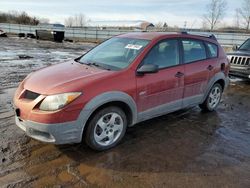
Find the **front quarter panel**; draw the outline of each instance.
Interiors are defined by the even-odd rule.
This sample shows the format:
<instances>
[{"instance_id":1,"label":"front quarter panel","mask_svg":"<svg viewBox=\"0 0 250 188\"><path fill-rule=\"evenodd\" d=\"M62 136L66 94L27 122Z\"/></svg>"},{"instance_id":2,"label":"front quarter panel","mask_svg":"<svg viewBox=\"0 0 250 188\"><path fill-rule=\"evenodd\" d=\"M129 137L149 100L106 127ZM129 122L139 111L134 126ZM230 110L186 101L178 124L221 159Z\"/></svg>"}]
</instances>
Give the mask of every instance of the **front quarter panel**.
<instances>
[{"instance_id":1,"label":"front quarter panel","mask_svg":"<svg viewBox=\"0 0 250 188\"><path fill-rule=\"evenodd\" d=\"M82 134L83 132L87 122L90 117L98 108L107 103L112 102L118 101L127 104L130 109L132 113L132 124L135 124L137 120L137 109L136 104L133 98L126 93L125 92L117 91L108 91L110 92L106 92L95 97L86 104L85 106L82 110L77 121L77 125L82 127Z\"/></svg>"}]
</instances>

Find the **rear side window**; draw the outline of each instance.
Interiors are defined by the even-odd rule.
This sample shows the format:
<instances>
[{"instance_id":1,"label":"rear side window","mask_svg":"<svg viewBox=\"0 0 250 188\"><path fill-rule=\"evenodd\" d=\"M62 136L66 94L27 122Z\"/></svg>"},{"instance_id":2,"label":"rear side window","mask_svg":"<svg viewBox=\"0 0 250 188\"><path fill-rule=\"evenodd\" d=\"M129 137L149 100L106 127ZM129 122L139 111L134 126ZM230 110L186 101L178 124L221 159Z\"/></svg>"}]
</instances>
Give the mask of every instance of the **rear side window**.
<instances>
[{"instance_id":1,"label":"rear side window","mask_svg":"<svg viewBox=\"0 0 250 188\"><path fill-rule=\"evenodd\" d=\"M209 54L210 58L214 58L218 57L218 49L217 45L211 43L207 43L208 48L209 52Z\"/></svg>"},{"instance_id":2,"label":"rear side window","mask_svg":"<svg viewBox=\"0 0 250 188\"><path fill-rule=\"evenodd\" d=\"M184 61L185 63L189 63L197 61L206 59L206 49L202 41L195 40L189 39L185 40L182 40L183 47L184 53Z\"/></svg>"},{"instance_id":3,"label":"rear side window","mask_svg":"<svg viewBox=\"0 0 250 188\"><path fill-rule=\"evenodd\" d=\"M146 57L143 61L143 64L153 64L158 65L159 68L165 68L174 66L179 64L179 49L178 40L173 40L169 39L171 40L165 40L160 42L154 46Z\"/></svg>"}]
</instances>

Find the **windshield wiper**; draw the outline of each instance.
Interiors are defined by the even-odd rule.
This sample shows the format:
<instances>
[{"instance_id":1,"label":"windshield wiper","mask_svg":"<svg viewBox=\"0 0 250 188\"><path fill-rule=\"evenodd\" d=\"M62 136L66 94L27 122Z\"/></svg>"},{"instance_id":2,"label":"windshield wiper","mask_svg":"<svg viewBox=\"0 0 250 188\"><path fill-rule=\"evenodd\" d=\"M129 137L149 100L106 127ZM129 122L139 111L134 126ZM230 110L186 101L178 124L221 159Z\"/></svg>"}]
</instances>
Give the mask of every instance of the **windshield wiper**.
<instances>
[{"instance_id":1,"label":"windshield wiper","mask_svg":"<svg viewBox=\"0 0 250 188\"><path fill-rule=\"evenodd\" d=\"M88 65L89 66L93 66L103 69L108 70L112 70L104 66L99 63L91 62L93 63L82 63Z\"/></svg>"}]
</instances>

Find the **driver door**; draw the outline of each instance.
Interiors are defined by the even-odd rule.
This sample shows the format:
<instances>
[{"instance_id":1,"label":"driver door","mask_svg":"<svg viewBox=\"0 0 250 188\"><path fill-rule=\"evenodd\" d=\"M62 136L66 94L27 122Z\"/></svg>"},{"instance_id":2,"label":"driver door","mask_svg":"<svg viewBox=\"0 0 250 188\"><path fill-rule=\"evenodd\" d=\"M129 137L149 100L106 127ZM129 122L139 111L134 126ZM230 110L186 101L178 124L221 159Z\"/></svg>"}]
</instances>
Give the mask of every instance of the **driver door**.
<instances>
[{"instance_id":1,"label":"driver door","mask_svg":"<svg viewBox=\"0 0 250 188\"><path fill-rule=\"evenodd\" d=\"M136 79L137 85L137 102L139 115L139 119L142 120L148 119L170 112L180 109L182 106L182 102L184 87L184 66L180 62L180 58L179 41L175 39L170 39L168 40L164 40L156 44L150 51L146 56L143 61L141 66L148 64L153 64L158 65L159 69L157 73L148 74L144 74L143 76L138 75Z\"/></svg>"}]
</instances>

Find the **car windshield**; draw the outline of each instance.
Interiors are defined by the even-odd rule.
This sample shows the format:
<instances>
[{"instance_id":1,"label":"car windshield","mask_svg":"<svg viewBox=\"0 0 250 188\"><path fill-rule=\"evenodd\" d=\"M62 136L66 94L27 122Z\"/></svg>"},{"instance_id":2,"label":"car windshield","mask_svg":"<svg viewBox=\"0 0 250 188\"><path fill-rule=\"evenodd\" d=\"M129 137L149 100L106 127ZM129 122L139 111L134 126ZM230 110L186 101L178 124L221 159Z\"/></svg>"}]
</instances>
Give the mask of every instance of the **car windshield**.
<instances>
[{"instance_id":1,"label":"car windshield","mask_svg":"<svg viewBox=\"0 0 250 188\"><path fill-rule=\"evenodd\" d=\"M248 39L239 49L239 50L250 51L250 39Z\"/></svg>"},{"instance_id":2,"label":"car windshield","mask_svg":"<svg viewBox=\"0 0 250 188\"><path fill-rule=\"evenodd\" d=\"M129 66L140 53L146 46L149 42L148 40L137 39L127 38L123 38L115 37L117 38L112 38L104 42L93 49L80 58L79 62L83 64L86 64L100 67L101 68L112 70L120 70L125 68Z\"/></svg>"}]
</instances>

